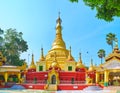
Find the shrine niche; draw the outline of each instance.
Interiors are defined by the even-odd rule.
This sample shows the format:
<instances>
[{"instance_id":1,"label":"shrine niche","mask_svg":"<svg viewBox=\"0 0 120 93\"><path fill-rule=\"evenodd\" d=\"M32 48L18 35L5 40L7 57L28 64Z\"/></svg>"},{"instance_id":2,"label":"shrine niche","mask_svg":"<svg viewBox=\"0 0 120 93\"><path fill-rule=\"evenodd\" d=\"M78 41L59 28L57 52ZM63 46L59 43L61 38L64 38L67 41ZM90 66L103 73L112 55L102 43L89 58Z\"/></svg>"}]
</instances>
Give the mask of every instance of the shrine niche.
<instances>
[{"instance_id":1,"label":"shrine niche","mask_svg":"<svg viewBox=\"0 0 120 93\"><path fill-rule=\"evenodd\" d=\"M53 70L49 71L48 76L48 83L51 84L59 84L59 74L55 69L51 69Z\"/></svg>"},{"instance_id":2,"label":"shrine niche","mask_svg":"<svg viewBox=\"0 0 120 93\"><path fill-rule=\"evenodd\" d=\"M109 83L110 87L111 85L116 86L120 85L120 72L110 72L109 75Z\"/></svg>"}]
</instances>

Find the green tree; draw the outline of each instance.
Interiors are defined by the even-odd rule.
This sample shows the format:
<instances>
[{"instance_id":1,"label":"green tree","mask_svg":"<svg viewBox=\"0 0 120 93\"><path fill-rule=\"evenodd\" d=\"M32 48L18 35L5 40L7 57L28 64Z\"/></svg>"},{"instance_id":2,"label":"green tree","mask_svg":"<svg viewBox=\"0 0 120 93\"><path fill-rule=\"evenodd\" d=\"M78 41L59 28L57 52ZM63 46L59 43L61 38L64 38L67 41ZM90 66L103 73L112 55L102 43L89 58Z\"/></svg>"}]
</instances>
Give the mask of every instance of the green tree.
<instances>
[{"instance_id":1,"label":"green tree","mask_svg":"<svg viewBox=\"0 0 120 93\"><path fill-rule=\"evenodd\" d=\"M116 34L112 33L108 33L106 36L106 41L109 46L110 44L113 50L113 45L114 43L112 42L116 42L114 41L118 38L116 38Z\"/></svg>"},{"instance_id":2,"label":"green tree","mask_svg":"<svg viewBox=\"0 0 120 93\"><path fill-rule=\"evenodd\" d=\"M27 51L28 47L27 43L22 37L23 33L22 35L22 32L17 32L16 29L9 28L11 29L6 29L8 30L4 31L4 45L2 47L2 51L4 55L5 57L6 55L7 63L8 64L17 66L21 66L24 62L24 59L20 59L20 54L26 51Z\"/></svg>"},{"instance_id":3,"label":"green tree","mask_svg":"<svg viewBox=\"0 0 120 93\"><path fill-rule=\"evenodd\" d=\"M114 20L113 16L114 18L115 16L120 17L120 0L83 0L86 5L90 7L92 8L90 9L96 9L97 12L96 17L99 19L104 19L105 21L109 21L109 22ZM72 2L77 2L80 0L69 0Z\"/></svg>"},{"instance_id":4,"label":"green tree","mask_svg":"<svg viewBox=\"0 0 120 93\"><path fill-rule=\"evenodd\" d=\"M97 53L99 58L101 58L101 63L102 65L102 61L105 56L105 50L104 49L100 49Z\"/></svg>"},{"instance_id":5,"label":"green tree","mask_svg":"<svg viewBox=\"0 0 120 93\"><path fill-rule=\"evenodd\" d=\"M72 2L78 2L80 0L69 0Z\"/></svg>"},{"instance_id":6,"label":"green tree","mask_svg":"<svg viewBox=\"0 0 120 93\"><path fill-rule=\"evenodd\" d=\"M0 27L0 50L1 50L3 43L4 39L3 41L3 36L4 32Z\"/></svg>"}]
</instances>

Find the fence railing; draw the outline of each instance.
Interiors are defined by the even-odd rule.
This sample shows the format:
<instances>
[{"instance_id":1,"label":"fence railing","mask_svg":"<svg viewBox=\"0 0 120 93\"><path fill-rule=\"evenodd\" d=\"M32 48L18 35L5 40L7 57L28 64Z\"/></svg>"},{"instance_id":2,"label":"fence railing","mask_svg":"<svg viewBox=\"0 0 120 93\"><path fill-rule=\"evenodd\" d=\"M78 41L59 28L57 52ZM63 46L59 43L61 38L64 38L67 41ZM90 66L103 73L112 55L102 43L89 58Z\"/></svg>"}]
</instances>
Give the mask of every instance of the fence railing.
<instances>
[{"instance_id":1,"label":"fence railing","mask_svg":"<svg viewBox=\"0 0 120 93\"><path fill-rule=\"evenodd\" d=\"M85 84L85 81L72 81L60 80L60 84ZM37 81L33 80L27 80L23 83L27 83L40 84L47 84L47 81L45 80L35 80Z\"/></svg>"},{"instance_id":2,"label":"fence railing","mask_svg":"<svg viewBox=\"0 0 120 93\"><path fill-rule=\"evenodd\" d=\"M35 83L39 84L37 83L41 84L45 84L48 83L44 80L35 80L37 81L33 80L25 80L24 83L30 83L37 84Z\"/></svg>"},{"instance_id":3,"label":"fence railing","mask_svg":"<svg viewBox=\"0 0 120 93\"><path fill-rule=\"evenodd\" d=\"M85 84L85 81L63 81L65 80L62 81L61 79L60 84Z\"/></svg>"}]
</instances>

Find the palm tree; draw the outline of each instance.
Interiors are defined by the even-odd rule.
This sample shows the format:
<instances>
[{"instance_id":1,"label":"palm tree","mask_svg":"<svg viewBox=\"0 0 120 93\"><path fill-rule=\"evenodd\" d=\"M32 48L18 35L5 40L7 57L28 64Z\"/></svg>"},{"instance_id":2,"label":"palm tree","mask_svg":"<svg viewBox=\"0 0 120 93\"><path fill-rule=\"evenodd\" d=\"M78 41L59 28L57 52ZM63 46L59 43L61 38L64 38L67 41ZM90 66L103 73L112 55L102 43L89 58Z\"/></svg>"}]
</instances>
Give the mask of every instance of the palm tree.
<instances>
[{"instance_id":1,"label":"palm tree","mask_svg":"<svg viewBox=\"0 0 120 93\"><path fill-rule=\"evenodd\" d=\"M106 40L108 45L112 45L111 46L113 50L113 43L117 38L116 39L116 34L112 33L108 33L106 36Z\"/></svg>"},{"instance_id":2,"label":"palm tree","mask_svg":"<svg viewBox=\"0 0 120 93\"><path fill-rule=\"evenodd\" d=\"M101 58L101 63L102 65L102 61L105 56L105 50L104 49L100 49L97 53L99 58Z\"/></svg>"}]
</instances>

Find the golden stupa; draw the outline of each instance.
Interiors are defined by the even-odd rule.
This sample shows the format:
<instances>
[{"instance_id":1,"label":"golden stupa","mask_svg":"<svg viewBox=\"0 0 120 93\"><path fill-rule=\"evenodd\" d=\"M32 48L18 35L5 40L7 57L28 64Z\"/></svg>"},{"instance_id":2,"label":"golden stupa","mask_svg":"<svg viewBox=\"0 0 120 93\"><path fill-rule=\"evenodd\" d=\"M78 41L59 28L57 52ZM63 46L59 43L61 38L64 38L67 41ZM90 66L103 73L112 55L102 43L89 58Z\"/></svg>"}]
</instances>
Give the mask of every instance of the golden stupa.
<instances>
[{"instance_id":1,"label":"golden stupa","mask_svg":"<svg viewBox=\"0 0 120 93\"><path fill-rule=\"evenodd\" d=\"M41 67L42 71L45 71L50 70L48 69L52 66L53 67L58 66L62 69L60 70L67 71L68 71L68 68L66 67L72 66L72 71L75 71L76 65L76 63L73 57L72 56L71 52L71 48L70 46L70 50L66 49L66 46L64 41L62 37L62 27L61 25L62 21L60 17L60 14L58 18L56 21L56 33L55 38L52 45L51 49L50 49L45 57L44 57L43 53L43 49L42 48L41 52L42 50L40 60L36 63L37 67L36 67L38 72L39 71L40 71L39 67L40 69ZM56 61L53 60L55 59Z\"/></svg>"},{"instance_id":2,"label":"golden stupa","mask_svg":"<svg viewBox=\"0 0 120 93\"><path fill-rule=\"evenodd\" d=\"M79 60L76 66L76 67L82 69L80 68L85 68L84 64L82 63L81 54L80 52L79 55Z\"/></svg>"},{"instance_id":3,"label":"golden stupa","mask_svg":"<svg viewBox=\"0 0 120 93\"><path fill-rule=\"evenodd\" d=\"M32 61L30 65L29 69L36 69L36 66L34 62L34 55L32 53Z\"/></svg>"},{"instance_id":4,"label":"golden stupa","mask_svg":"<svg viewBox=\"0 0 120 93\"><path fill-rule=\"evenodd\" d=\"M89 71L95 71L95 66L93 64L93 59L91 59L91 64L88 70Z\"/></svg>"}]
</instances>

